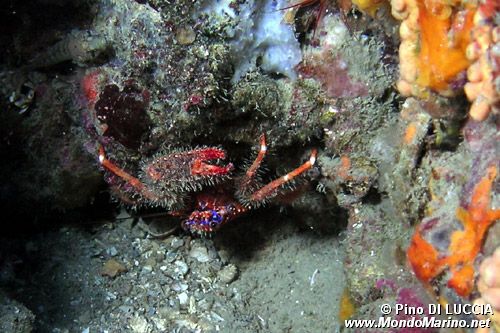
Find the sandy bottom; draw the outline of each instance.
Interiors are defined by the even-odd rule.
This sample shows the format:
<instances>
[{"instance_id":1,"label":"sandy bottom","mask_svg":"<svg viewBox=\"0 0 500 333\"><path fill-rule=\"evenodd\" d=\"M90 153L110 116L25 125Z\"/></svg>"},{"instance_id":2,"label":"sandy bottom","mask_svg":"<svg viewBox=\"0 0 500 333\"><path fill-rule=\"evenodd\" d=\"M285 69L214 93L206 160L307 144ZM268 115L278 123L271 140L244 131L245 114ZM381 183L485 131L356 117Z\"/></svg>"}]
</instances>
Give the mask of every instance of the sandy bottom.
<instances>
[{"instance_id":1,"label":"sandy bottom","mask_svg":"<svg viewBox=\"0 0 500 333\"><path fill-rule=\"evenodd\" d=\"M336 235L322 236L298 226L290 215L284 217L277 213L264 219L251 216L228 227L212 239L195 239L181 232L163 239L151 239L145 231L138 226L132 226L131 219L92 227L87 229L65 228L15 240L3 241L1 251L3 262L0 278L2 289L7 292L9 297L25 305L36 316L34 327L37 332L333 332L339 329L337 317L339 301L344 288L343 253Z\"/></svg>"}]
</instances>

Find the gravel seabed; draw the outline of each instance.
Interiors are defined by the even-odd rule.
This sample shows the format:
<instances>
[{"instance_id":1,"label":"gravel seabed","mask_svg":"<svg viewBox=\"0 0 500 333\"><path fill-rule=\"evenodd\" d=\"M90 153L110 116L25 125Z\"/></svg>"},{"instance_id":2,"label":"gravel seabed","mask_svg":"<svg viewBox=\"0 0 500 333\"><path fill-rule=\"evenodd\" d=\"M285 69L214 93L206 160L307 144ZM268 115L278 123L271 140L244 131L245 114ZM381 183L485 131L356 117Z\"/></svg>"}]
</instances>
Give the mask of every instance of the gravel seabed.
<instances>
[{"instance_id":1,"label":"gravel seabed","mask_svg":"<svg viewBox=\"0 0 500 333\"><path fill-rule=\"evenodd\" d=\"M211 239L194 238L180 231L163 239L153 239L140 225L134 225L131 218L97 225L84 229L67 227L30 236L25 239L6 240L1 243L3 262L0 278L1 285L11 298L24 304L36 317L34 324L36 332L323 332L335 332L338 328L337 316L339 303L344 287L343 254L337 235L322 236L297 224L290 215L282 216L278 213L265 217L250 216L235 222Z\"/></svg>"}]
</instances>

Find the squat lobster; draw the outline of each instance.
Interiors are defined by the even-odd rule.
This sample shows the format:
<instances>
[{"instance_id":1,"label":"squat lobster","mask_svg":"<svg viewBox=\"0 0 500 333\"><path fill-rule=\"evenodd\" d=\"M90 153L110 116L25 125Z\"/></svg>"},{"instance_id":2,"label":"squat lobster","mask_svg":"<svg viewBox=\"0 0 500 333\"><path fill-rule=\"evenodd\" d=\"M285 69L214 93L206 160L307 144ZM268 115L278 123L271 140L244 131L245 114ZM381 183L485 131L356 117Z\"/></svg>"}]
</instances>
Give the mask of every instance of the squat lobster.
<instances>
[{"instance_id":1,"label":"squat lobster","mask_svg":"<svg viewBox=\"0 0 500 333\"><path fill-rule=\"evenodd\" d=\"M225 179L230 179L229 174L234 168L231 163L224 166L209 164L212 160L225 159L226 155L225 151L219 148L203 148L157 156L142 165L140 175L135 177L119 167L107 158L102 145L99 149L99 162L103 167L129 184L138 203L156 204L171 209L187 193L201 190L204 185L212 185ZM182 228L194 234L205 236L214 232L227 223L250 210L256 208L276 196L282 186L313 167L316 161L317 150L313 149L309 159L297 168L263 186L259 182L257 173L267 151L265 135L260 136L260 148L256 158L244 175L232 178L233 182L225 182L211 190L202 192L195 196L196 206L194 210L181 224Z\"/></svg>"}]
</instances>

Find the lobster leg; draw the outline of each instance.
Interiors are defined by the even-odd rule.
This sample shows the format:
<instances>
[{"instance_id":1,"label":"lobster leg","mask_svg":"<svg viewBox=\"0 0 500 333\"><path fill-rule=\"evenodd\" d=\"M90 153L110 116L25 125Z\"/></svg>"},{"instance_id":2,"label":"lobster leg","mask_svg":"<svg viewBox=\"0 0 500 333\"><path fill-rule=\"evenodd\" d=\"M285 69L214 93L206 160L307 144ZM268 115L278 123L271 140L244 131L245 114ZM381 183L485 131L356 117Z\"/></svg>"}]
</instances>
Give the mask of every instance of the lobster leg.
<instances>
[{"instance_id":1,"label":"lobster leg","mask_svg":"<svg viewBox=\"0 0 500 333\"><path fill-rule=\"evenodd\" d=\"M279 187L305 172L313 167L316 162L317 150L314 148L309 159L309 160L300 166L283 176L269 183L253 193L250 197L250 202L260 202L271 196L275 194Z\"/></svg>"},{"instance_id":2,"label":"lobster leg","mask_svg":"<svg viewBox=\"0 0 500 333\"><path fill-rule=\"evenodd\" d=\"M260 148L258 154L256 158L252 164L248 169L245 174L239 182L239 186L242 191L249 186L254 180L256 174L265 156L267 151L267 147L264 133L260 137Z\"/></svg>"},{"instance_id":3,"label":"lobster leg","mask_svg":"<svg viewBox=\"0 0 500 333\"><path fill-rule=\"evenodd\" d=\"M141 181L116 165L111 161L107 158L103 147L101 145L99 148L99 153L98 158L101 165L109 171L126 181L126 182L132 186L142 195L146 198L152 200L156 200L156 195L147 189Z\"/></svg>"}]
</instances>

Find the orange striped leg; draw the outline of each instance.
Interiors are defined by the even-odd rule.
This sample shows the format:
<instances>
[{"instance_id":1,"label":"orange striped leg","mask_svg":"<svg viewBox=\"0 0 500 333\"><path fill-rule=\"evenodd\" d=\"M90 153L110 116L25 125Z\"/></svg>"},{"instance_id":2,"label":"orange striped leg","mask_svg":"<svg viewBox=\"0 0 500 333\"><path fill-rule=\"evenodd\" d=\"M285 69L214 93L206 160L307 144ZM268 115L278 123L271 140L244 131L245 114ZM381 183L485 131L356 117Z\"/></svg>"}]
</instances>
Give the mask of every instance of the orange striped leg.
<instances>
[{"instance_id":1,"label":"orange striped leg","mask_svg":"<svg viewBox=\"0 0 500 333\"><path fill-rule=\"evenodd\" d=\"M293 8L302 8L310 6L318 2L319 2L319 8L317 9L316 20L313 33L313 39L315 35L318 27L323 17L326 12L327 6L327 0L302 0L296 3L279 9L280 10L285 10Z\"/></svg>"},{"instance_id":2,"label":"orange striped leg","mask_svg":"<svg viewBox=\"0 0 500 333\"><path fill-rule=\"evenodd\" d=\"M294 178L305 172L313 167L316 162L317 150L314 148L309 159L309 160L297 168L283 176L269 183L252 194L250 198L252 202L253 201L258 202L263 200L267 197L271 195L282 185L290 181Z\"/></svg>"},{"instance_id":3,"label":"orange striped leg","mask_svg":"<svg viewBox=\"0 0 500 333\"><path fill-rule=\"evenodd\" d=\"M263 133L260 137L260 149L258 154L252 165L250 167L246 172L245 177L243 183L247 183L249 181L254 177L264 158L267 151L267 147L266 143L265 136Z\"/></svg>"},{"instance_id":4,"label":"orange striped leg","mask_svg":"<svg viewBox=\"0 0 500 333\"><path fill-rule=\"evenodd\" d=\"M99 154L98 156L100 164L105 168L116 175L124 180L136 189L140 194L149 199L152 200L156 199L156 196L152 192L148 190L140 180L120 168L108 159L107 158L104 149L101 145L99 148Z\"/></svg>"}]
</instances>

